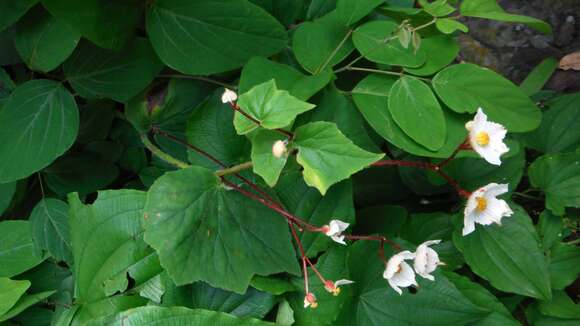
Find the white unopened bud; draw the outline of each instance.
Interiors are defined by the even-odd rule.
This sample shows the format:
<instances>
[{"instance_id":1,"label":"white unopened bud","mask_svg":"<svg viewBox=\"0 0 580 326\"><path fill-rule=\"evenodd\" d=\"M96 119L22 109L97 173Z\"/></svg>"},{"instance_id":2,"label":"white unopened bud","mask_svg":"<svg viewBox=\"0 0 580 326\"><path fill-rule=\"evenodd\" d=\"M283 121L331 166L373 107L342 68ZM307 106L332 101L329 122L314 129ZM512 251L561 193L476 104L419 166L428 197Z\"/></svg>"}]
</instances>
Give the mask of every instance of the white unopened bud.
<instances>
[{"instance_id":1,"label":"white unopened bud","mask_svg":"<svg viewBox=\"0 0 580 326\"><path fill-rule=\"evenodd\" d=\"M280 158L286 153L287 149L286 144L287 146L287 141L285 141L279 140L275 142L272 148L272 152L273 154L276 158Z\"/></svg>"},{"instance_id":2,"label":"white unopened bud","mask_svg":"<svg viewBox=\"0 0 580 326\"><path fill-rule=\"evenodd\" d=\"M236 92L233 91L227 88L226 88L224 92L221 97L222 103L232 103L236 101L237 100L237 96Z\"/></svg>"}]
</instances>

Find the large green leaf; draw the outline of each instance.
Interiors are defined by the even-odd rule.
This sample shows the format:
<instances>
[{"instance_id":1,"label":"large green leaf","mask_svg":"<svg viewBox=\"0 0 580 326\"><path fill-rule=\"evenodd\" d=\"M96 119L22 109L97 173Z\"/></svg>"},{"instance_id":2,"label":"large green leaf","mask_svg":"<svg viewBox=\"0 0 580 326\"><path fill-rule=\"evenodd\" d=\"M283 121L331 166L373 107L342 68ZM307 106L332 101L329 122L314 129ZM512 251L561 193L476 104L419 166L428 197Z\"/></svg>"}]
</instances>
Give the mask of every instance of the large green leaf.
<instances>
[{"instance_id":1,"label":"large green leaf","mask_svg":"<svg viewBox=\"0 0 580 326\"><path fill-rule=\"evenodd\" d=\"M496 288L503 291L510 292L546 300L551 298L550 281L547 265L539 239L529 217L523 208L510 204L514 212L512 216L504 218L502 225L478 226L475 232L467 236L461 236L459 226L454 234L454 243L463 253L467 263L475 273L487 280ZM456 216L459 220L463 217Z\"/></svg>"},{"instance_id":2,"label":"large green leaf","mask_svg":"<svg viewBox=\"0 0 580 326\"><path fill-rule=\"evenodd\" d=\"M424 82L412 77L402 77L391 87L388 104L390 112L393 119L402 130L410 137L418 143L433 151L440 149L443 145L446 139L446 121L441 107L437 99L429 87ZM430 128L425 128L423 124L428 124Z\"/></svg>"},{"instance_id":3,"label":"large green leaf","mask_svg":"<svg viewBox=\"0 0 580 326\"><path fill-rule=\"evenodd\" d=\"M546 194L546 207L558 215L562 215L566 207L580 207L580 149L575 152L568 153L548 154L543 156L535 160L529 168L528 172L530 180L533 186L542 189Z\"/></svg>"},{"instance_id":4,"label":"large green leaf","mask_svg":"<svg viewBox=\"0 0 580 326\"><path fill-rule=\"evenodd\" d=\"M422 40L420 46L426 55L426 61L422 66L415 68L405 67L404 70L412 74L420 76L426 76L431 75L453 62L460 50L458 42L453 37L442 35L436 35L438 36L429 37Z\"/></svg>"},{"instance_id":5,"label":"large green leaf","mask_svg":"<svg viewBox=\"0 0 580 326\"><path fill-rule=\"evenodd\" d=\"M10 310L8 310L3 316L0 312L0 322L3 322L17 316L18 315L33 305L44 300L56 292L57 291L44 291L46 292L36 293L29 295L22 296Z\"/></svg>"},{"instance_id":6,"label":"large green leaf","mask_svg":"<svg viewBox=\"0 0 580 326\"><path fill-rule=\"evenodd\" d=\"M531 17L506 13L497 3L497 0L466 0L461 3L460 11L462 15L470 17L475 17L508 22L519 23L523 23L537 30L546 34L550 34L552 30L551 26L544 21Z\"/></svg>"},{"instance_id":7,"label":"large green leaf","mask_svg":"<svg viewBox=\"0 0 580 326\"><path fill-rule=\"evenodd\" d=\"M141 224L143 217L143 208L145 201L145 192L130 190L102 191L95 202L91 205L85 205L79 199L78 194L74 193L69 195L70 214L69 218L72 248L74 259L74 267L75 297L80 303L95 302L99 304L107 304L103 299L111 292L112 281L119 281L118 274L126 276L129 269L147 257L151 251L143 241Z\"/></svg>"},{"instance_id":8,"label":"large green leaf","mask_svg":"<svg viewBox=\"0 0 580 326\"><path fill-rule=\"evenodd\" d=\"M160 0L154 2L147 13L147 31L154 48L163 62L172 68L187 74L210 74L228 71L240 67L253 56L269 56L281 50L286 44L287 40L286 33L282 25L261 8L245 0L199 0L195 1L181 0Z\"/></svg>"},{"instance_id":9,"label":"large green leaf","mask_svg":"<svg viewBox=\"0 0 580 326\"><path fill-rule=\"evenodd\" d=\"M542 121L539 128L529 133L522 135L522 139L527 146L545 153L552 153L572 151L580 147L580 128L577 128L577 122L580 121L580 110L577 109L580 107L580 94L576 94L564 95L557 98L547 104L548 108L543 114Z\"/></svg>"},{"instance_id":10,"label":"large green leaf","mask_svg":"<svg viewBox=\"0 0 580 326\"><path fill-rule=\"evenodd\" d=\"M9 206L16 191L16 187L17 183L16 182L13 182L9 183L4 183L0 184L0 217Z\"/></svg>"},{"instance_id":11,"label":"large green leaf","mask_svg":"<svg viewBox=\"0 0 580 326\"><path fill-rule=\"evenodd\" d=\"M358 147L340 131L334 123L324 122L314 122L302 126L296 129L295 135L294 144L298 150L297 160L304 168L303 174L306 182L309 186L315 187L324 195L330 186L349 177L360 170L381 159L385 155L368 152Z\"/></svg>"},{"instance_id":12,"label":"large green leaf","mask_svg":"<svg viewBox=\"0 0 580 326\"><path fill-rule=\"evenodd\" d=\"M283 25L288 26L292 24L298 17L300 15L303 8L306 0L249 0L253 3L262 7L272 15L278 19Z\"/></svg>"},{"instance_id":13,"label":"large green leaf","mask_svg":"<svg viewBox=\"0 0 580 326\"><path fill-rule=\"evenodd\" d=\"M148 307L141 307L128 310L109 318L101 318L93 320L85 325L90 326L111 326L115 325L124 326L139 326L144 325L153 326L157 325L162 326L177 326L181 325L198 326L214 325L227 326L266 326L275 324L255 319L246 319L238 318L226 313L219 312L200 309L190 309L182 307L159 307L152 306Z\"/></svg>"},{"instance_id":14,"label":"large green leaf","mask_svg":"<svg viewBox=\"0 0 580 326\"><path fill-rule=\"evenodd\" d=\"M52 256L59 261L66 261L69 266L73 265L71 249L68 214L69 204L57 199L49 198L40 201L33 210L30 217L30 223L32 236L35 248L37 252L47 251Z\"/></svg>"},{"instance_id":15,"label":"large green leaf","mask_svg":"<svg viewBox=\"0 0 580 326\"><path fill-rule=\"evenodd\" d=\"M73 143L77 135L79 123L79 116L76 104L70 93L59 83L47 80L32 80L20 85L10 96L0 111L0 136L3 140L0 144L0 157L11 158L0 161L0 183L6 183L26 177L50 164L53 160L64 153Z\"/></svg>"},{"instance_id":16,"label":"large green leaf","mask_svg":"<svg viewBox=\"0 0 580 326\"><path fill-rule=\"evenodd\" d=\"M71 0L42 0L43 4L53 16L69 25L82 34L86 38L100 47L119 50L124 47L128 40L133 36L134 32L140 21L144 3L139 0L120 0L112 2L108 0L85 0L81 1Z\"/></svg>"},{"instance_id":17,"label":"large green leaf","mask_svg":"<svg viewBox=\"0 0 580 326\"><path fill-rule=\"evenodd\" d=\"M330 68L338 63L348 56L354 50L353 45L349 35L350 33L348 28L342 21L336 11L332 11L323 17L312 22L305 22L294 32L292 48L297 59L304 69L316 75L322 72L327 68Z\"/></svg>"},{"instance_id":18,"label":"large green leaf","mask_svg":"<svg viewBox=\"0 0 580 326\"><path fill-rule=\"evenodd\" d=\"M0 277L0 317L12 308L31 285L30 281L26 280L13 280L4 277Z\"/></svg>"},{"instance_id":19,"label":"large green leaf","mask_svg":"<svg viewBox=\"0 0 580 326\"><path fill-rule=\"evenodd\" d=\"M552 300L548 301L540 302L539 303L538 307L541 312L546 315L560 318L573 319L580 320L580 305L576 304L568 295L565 291L555 291Z\"/></svg>"},{"instance_id":20,"label":"large green leaf","mask_svg":"<svg viewBox=\"0 0 580 326\"><path fill-rule=\"evenodd\" d=\"M350 0L337 0L337 11L340 18L346 25L351 25L357 22L372 12L374 8L385 2L382 0L358 0L354 1Z\"/></svg>"},{"instance_id":21,"label":"large green leaf","mask_svg":"<svg viewBox=\"0 0 580 326\"><path fill-rule=\"evenodd\" d=\"M554 289L563 289L575 281L580 273L580 248L576 246L557 242L551 249L549 255L550 259L549 268L551 282Z\"/></svg>"},{"instance_id":22,"label":"large green leaf","mask_svg":"<svg viewBox=\"0 0 580 326\"><path fill-rule=\"evenodd\" d=\"M275 129L288 126L298 115L314 108L314 105L300 100L290 94L286 91L278 89L273 79L253 87L251 90L241 95L237 103L244 111L255 119L260 122L260 126L267 129ZM234 118L234 125L238 134L244 135L260 127L257 124L238 112L236 112Z\"/></svg>"},{"instance_id":23,"label":"large green leaf","mask_svg":"<svg viewBox=\"0 0 580 326\"><path fill-rule=\"evenodd\" d=\"M21 0L17 1L11 0L0 0L0 11L3 15L0 15L0 32L6 28L13 24L31 8L38 0Z\"/></svg>"},{"instance_id":24,"label":"large green leaf","mask_svg":"<svg viewBox=\"0 0 580 326\"><path fill-rule=\"evenodd\" d=\"M440 71L433 79L432 84L437 94L443 101L447 105L456 112L465 112L474 113L480 106L488 116L490 120L501 123L511 132L526 132L534 129L539 125L541 118L541 113L532 100L510 81L489 69L470 64L457 64Z\"/></svg>"},{"instance_id":25,"label":"large green leaf","mask_svg":"<svg viewBox=\"0 0 580 326\"><path fill-rule=\"evenodd\" d=\"M282 176L279 183L275 189L278 196L281 202L291 213L308 222L315 225L326 225L333 219L338 219L351 224L355 222L355 215L353 197L352 182L348 180L338 183L330 188L327 193L323 196L315 189L307 186L298 170L287 172ZM307 255L313 257L330 247L333 243L329 237L321 233L306 232L302 232L299 236Z\"/></svg>"},{"instance_id":26,"label":"large green leaf","mask_svg":"<svg viewBox=\"0 0 580 326\"><path fill-rule=\"evenodd\" d=\"M396 23L384 20L379 20L366 23L353 32L353 38L354 44L361 54L369 60L377 63L410 67L418 67L424 64L426 60L426 56L423 50L420 49L416 51L411 47L403 48L399 41L392 35L397 32L398 26Z\"/></svg>"},{"instance_id":27,"label":"large green leaf","mask_svg":"<svg viewBox=\"0 0 580 326\"><path fill-rule=\"evenodd\" d=\"M286 223L283 218L265 207L237 193L222 186L219 179L209 170L197 166L186 169L167 173L156 181L151 187L148 193L146 207L145 240L158 252L161 264L175 282L179 285L201 280L211 285L244 294L253 275L267 275L279 272L297 273L298 269Z\"/></svg>"},{"instance_id":28,"label":"large green leaf","mask_svg":"<svg viewBox=\"0 0 580 326\"><path fill-rule=\"evenodd\" d=\"M35 255L32 238L30 231L30 226L28 221L4 221L0 223L0 277L11 277L19 274L41 263L45 257Z\"/></svg>"},{"instance_id":29,"label":"large green leaf","mask_svg":"<svg viewBox=\"0 0 580 326\"><path fill-rule=\"evenodd\" d=\"M37 7L26 15L17 25L15 36L15 45L22 59L30 69L45 72L51 71L59 66L74 50L80 38L80 34L74 30L65 23L57 20L45 11Z\"/></svg>"},{"instance_id":30,"label":"large green leaf","mask_svg":"<svg viewBox=\"0 0 580 326\"><path fill-rule=\"evenodd\" d=\"M293 96L301 100L305 101L320 90L331 81L332 73L330 70L326 70L317 75L311 76L307 76L300 72L290 66L279 63L260 57L254 57L244 67L241 73L238 91L242 94L248 91L253 87L273 79L279 89L288 91Z\"/></svg>"},{"instance_id":31,"label":"large green leaf","mask_svg":"<svg viewBox=\"0 0 580 326\"><path fill-rule=\"evenodd\" d=\"M276 184L281 173L286 163L288 157L285 152L280 158L273 156L273 145L278 141L282 141L287 140L285 136L273 131L267 130L259 130L253 136L251 140L252 144L251 158L253 165L252 165L254 173L255 173L262 177L267 184L272 187Z\"/></svg>"},{"instance_id":32,"label":"large green leaf","mask_svg":"<svg viewBox=\"0 0 580 326\"><path fill-rule=\"evenodd\" d=\"M519 86L522 91L527 95L531 96L541 91L544 86L549 80L558 67L559 61L552 57L548 57L538 64L526 77Z\"/></svg>"},{"instance_id":33,"label":"large green leaf","mask_svg":"<svg viewBox=\"0 0 580 326\"><path fill-rule=\"evenodd\" d=\"M110 98L120 102L126 102L146 87L154 78L163 66L156 56L151 46L147 40L142 38L134 38L123 51L117 52L101 49L87 42L82 42L70 58L64 64L63 69L68 80L76 91L82 96L88 98L97 98L101 97Z\"/></svg>"},{"instance_id":34,"label":"large green leaf","mask_svg":"<svg viewBox=\"0 0 580 326\"><path fill-rule=\"evenodd\" d=\"M448 110L444 110L445 117L447 128L447 134L445 144L437 151L431 151L416 142L407 135L395 122L392 117L388 103L389 96L392 85L396 82L396 78L392 76L386 76L375 74L370 74L358 84L352 92L354 101L366 120L377 133L395 146L415 155L431 157L448 157L464 140L467 134L464 127L466 119L457 114L452 113Z\"/></svg>"}]
</instances>

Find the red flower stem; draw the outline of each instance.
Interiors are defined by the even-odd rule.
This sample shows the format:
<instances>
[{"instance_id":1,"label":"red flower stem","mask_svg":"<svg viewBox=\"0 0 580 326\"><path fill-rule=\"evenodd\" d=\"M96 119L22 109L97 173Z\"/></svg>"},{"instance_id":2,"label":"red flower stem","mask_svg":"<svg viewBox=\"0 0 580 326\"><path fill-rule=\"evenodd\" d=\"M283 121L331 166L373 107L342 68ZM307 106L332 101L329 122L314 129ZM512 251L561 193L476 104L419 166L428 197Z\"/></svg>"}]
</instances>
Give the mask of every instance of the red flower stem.
<instances>
[{"instance_id":1,"label":"red flower stem","mask_svg":"<svg viewBox=\"0 0 580 326\"><path fill-rule=\"evenodd\" d=\"M396 250L401 250L401 248L398 244L387 238L383 236L363 235L344 235L345 239L354 240L363 240L374 241L378 241L382 243L387 243Z\"/></svg>"},{"instance_id":2,"label":"red flower stem","mask_svg":"<svg viewBox=\"0 0 580 326\"><path fill-rule=\"evenodd\" d=\"M442 168L452 161L461 150L466 150L470 148L469 140L470 139L466 138L463 143L460 144L448 158L438 164L437 165L438 168Z\"/></svg>"},{"instance_id":3,"label":"red flower stem","mask_svg":"<svg viewBox=\"0 0 580 326\"><path fill-rule=\"evenodd\" d=\"M231 102L230 103L230 107L235 111L241 114L249 120L259 126L261 126L261 122L253 117L249 114L243 110L241 108L237 103ZM282 129L272 129L275 131L291 139L294 137L293 133L287 131Z\"/></svg>"},{"instance_id":4,"label":"red flower stem","mask_svg":"<svg viewBox=\"0 0 580 326\"><path fill-rule=\"evenodd\" d=\"M302 265L304 277L304 281L305 293L308 294L309 292L308 276L307 265L306 266L307 261L307 257L306 257L304 249L294 227L293 223L289 222L289 226L291 230L291 233L299 249L302 261Z\"/></svg>"}]
</instances>

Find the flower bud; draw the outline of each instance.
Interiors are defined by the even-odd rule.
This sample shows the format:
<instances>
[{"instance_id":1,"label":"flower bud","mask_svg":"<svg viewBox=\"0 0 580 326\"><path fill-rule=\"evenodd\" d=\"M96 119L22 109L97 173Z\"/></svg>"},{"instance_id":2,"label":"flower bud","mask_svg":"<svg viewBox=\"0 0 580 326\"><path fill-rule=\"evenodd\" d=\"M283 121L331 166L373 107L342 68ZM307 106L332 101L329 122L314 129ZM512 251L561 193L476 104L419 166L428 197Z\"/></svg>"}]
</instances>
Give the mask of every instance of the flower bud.
<instances>
[{"instance_id":1,"label":"flower bud","mask_svg":"<svg viewBox=\"0 0 580 326\"><path fill-rule=\"evenodd\" d=\"M279 140L275 142L272 148L272 154L277 158L281 158L287 151L287 146L286 148L287 141L285 141Z\"/></svg>"},{"instance_id":2,"label":"flower bud","mask_svg":"<svg viewBox=\"0 0 580 326\"><path fill-rule=\"evenodd\" d=\"M232 103L236 101L237 100L237 96L236 92L233 91L227 88L226 88L221 98L222 103Z\"/></svg>"},{"instance_id":3,"label":"flower bud","mask_svg":"<svg viewBox=\"0 0 580 326\"><path fill-rule=\"evenodd\" d=\"M310 307L314 309L315 308L318 306L315 295L312 293L310 292L305 296L304 301L304 308Z\"/></svg>"}]
</instances>

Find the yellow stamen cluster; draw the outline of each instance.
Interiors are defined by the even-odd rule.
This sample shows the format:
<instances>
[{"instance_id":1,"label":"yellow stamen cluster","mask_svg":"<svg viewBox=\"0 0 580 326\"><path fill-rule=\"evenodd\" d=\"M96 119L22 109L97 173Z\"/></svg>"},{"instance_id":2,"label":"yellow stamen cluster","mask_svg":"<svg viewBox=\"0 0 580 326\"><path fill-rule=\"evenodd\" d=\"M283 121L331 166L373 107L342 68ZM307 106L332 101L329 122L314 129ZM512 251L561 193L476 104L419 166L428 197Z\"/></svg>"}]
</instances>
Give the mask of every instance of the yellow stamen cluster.
<instances>
[{"instance_id":1,"label":"yellow stamen cluster","mask_svg":"<svg viewBox=\"0 0 580 326\"><path fill-rule=\"evenodd\" d=\"M477 203L477 209L479 212L483 212L486 209L487 205L487 200L483 197L476 197L475 199Z\"/></svg>"},{"instance_id":2,"label":"yellow stamen cluster","mask_svg":"<svg viewBox=\"0 0 580 326\"><path fill-rule=\"evenodd\" d=\"M477 134L475 138L476 142L481 146L485 146L489 144L490 140L489 134L487 132L483 132L484 131L477 133Z\"/></svg>"}]
</instances>

